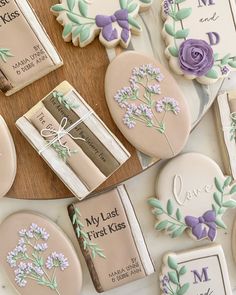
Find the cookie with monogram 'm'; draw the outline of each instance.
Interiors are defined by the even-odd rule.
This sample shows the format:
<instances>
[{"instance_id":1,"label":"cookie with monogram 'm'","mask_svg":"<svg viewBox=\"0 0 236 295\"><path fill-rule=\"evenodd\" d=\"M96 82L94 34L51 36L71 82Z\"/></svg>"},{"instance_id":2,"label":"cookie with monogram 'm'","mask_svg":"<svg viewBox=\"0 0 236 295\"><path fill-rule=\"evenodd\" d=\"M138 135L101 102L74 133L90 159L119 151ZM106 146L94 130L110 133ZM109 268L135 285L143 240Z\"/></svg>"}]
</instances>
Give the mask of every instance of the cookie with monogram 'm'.
<instances>
[{"instance_id":1,"label":"cookie with monogram 'm'","mask_svg":"<svg viewBox=\"0 0 236 295\"><path fill-rule=\"evenodd\" d=\"M20 295L62 295L66 294L75 295L79 295L82 285L82 272L80 264L72 244L59 227L50 220L34 212L26 211L22 211L13 214L4 220L0 227L1 244L0 245L0 260L1 266L4 270L10 281Z\"/></svg>"},{"instance_id":2,"label":"cookie with monogram 'm'","mask_svg":"<svg viewBox=\"0 0 236 295\"><path fill-rule=\"evenodd\" d=\"M206 247L193 249L189 251L178 253L169 253L164 256L163 261L160 278L160 287L163 295L194 295L192 294L209 295L217 294L224 295L232 295L227 265L222 247L219 244Z\"/></svg>"},{"instance_id":3,"label":"cookie with monogram 'm'","mask_svg":"<svg viewBox=\"0 0 236 295\"><path fill-rule=\"evenodd\" d=\"M1 162L0 169L0 197L2 197L8 192L12 185L14 181L16 174L16 153L14 143L12 137L8 128L2 116L0 116L0 139L1 137L0 144L0 164Z\"/></svg>"},{"instance_id":4,"label":"cookie with monogram 'm'","mask_svg":"<svg viewBox=\"0 0 236 295\"><path fill-rule=\"evenodd\" d=\"M178 154L183 148L189 136L191 125L189 108L183 95L176 82L167 70L157 61L149 57L136 52L127 52L119 55L109 66L106 74L105 83L105 92L108 106L114 121L127 140L140 151L150 156L163 159L172 157Z\"/></svg>"},{"instance_id":5,"label":"cookie with monogram 'm'","mask_svg":"<svg viewBox=\"0 0 236 295\"><path fill-rule=\"evenodd\" d=\"M186 231L196 240L208 239L213 242L216 238L218 229L226 229L227 227L222 218L225 212L230 208L236 208L236 201L233 199L236 194L236 185L232 185L232 178L224 176L219 166L211 159L201 154L194 153L183 154L167 163L161 172L157 180L156 189L156 194L157 198L153 198L148 201L150 205L154 208L153 213L156 217L158 221L155 227L157 231L164 231L174 238L181 235Z\"/></svg>"},{"instance_id":6,"label":"cookie with monogram 'm'","mask_svg":"<svg viewBox=\"0 0 236 295\"><path fill-rule=\"evenodd\" d=\"M114 1L106 0L60 0L60 4L57 4L51 7L51 11L57 16L57 21L65 27L62 34L64 41L68 42L72 41L75 46L83 47L91 43L98 34L101 43L108 48L113 47L119 44L126 49L131 41L131 34L139 34L142 30L141 26L136 19L140 11L149 8L153 1L154 0L112 0Z\"/></svg>"}]
</instances>

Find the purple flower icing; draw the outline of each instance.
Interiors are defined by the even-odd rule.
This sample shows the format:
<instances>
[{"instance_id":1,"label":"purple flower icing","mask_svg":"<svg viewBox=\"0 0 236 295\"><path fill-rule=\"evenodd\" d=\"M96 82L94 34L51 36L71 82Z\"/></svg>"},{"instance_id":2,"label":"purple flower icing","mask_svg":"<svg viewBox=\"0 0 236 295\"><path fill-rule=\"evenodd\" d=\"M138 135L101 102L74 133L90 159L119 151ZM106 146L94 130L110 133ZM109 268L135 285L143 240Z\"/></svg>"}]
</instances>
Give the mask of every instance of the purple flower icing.
<instances>
[{"instance_id":1,"label":"purple flower icing","mask_svg":"<svg viewBox=\"0 0 236 295\"><path fill-rule=\"evenodd\" d=\"M197 76L202 76L206 75L209 70L213 67L214 63L214 58L213 51L210 45L206 42L202 40L194 39L188 39L180 45L179 52L179 63L181 68L185 73Z\"/></svg>"},{"instance_id":2,"label":"purple flower icing","mask_svg":"<svg viewBox=\"0 0 236 295\"><path fill-rule=\"evenodd\" d=\"M216 215L215 211L211 210L204 213L202 217L197 218L192 216L189 216L185 217L185 221L186 225L192 229L192 234L199 240L200 240L207 237L212 241L214 241L216 237L216 222L215 224L216 219Z\"/></svg>"},{"instance_id":3,"label":"purple flower icing","mask_svg":"<svg viewBox=\"0 0 236 295\"><path fill-rule=\"evenodd\" d=\"M127 9L122 9L115 12L114 15L109 16L103 15L97 15L95 19L96 23L98 27L102 28L102 34L105 40L110 41L117 39L118 39L118 33L116 28L113 28L112 23L117 22L122 29L121 34L121 38L126 44L130 36L130 31L128 19L128 13Z\"/></svg>"}]
</instances>

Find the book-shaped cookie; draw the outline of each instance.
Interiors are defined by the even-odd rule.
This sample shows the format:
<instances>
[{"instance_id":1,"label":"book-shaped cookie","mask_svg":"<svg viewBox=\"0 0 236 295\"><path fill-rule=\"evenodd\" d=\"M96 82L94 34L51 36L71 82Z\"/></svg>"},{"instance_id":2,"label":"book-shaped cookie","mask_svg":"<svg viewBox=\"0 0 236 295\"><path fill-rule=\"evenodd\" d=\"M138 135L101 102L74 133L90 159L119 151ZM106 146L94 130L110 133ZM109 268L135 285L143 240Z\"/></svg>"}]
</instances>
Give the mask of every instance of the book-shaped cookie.
<instances>
[{"instance_id":1,"label":"book-shaped cookie","mask_svg":"<svg viewBox=\"0 0 236 295\"><path fill-rule=\"evenodd\" d=\"M104 192L99 195L69 206L68 210L77 238L90 272L95 287L98 292L103 292L142 278L151 274L155 271L138 222L127 192L123 184L109 191Z\"/></svg>"},{"instance_id":2,"label":"book-shaped cookie","mask_svg":"<svg viewBox=\"0 0 236 295\"><path fill-rule=\"evenodd\" d=\"M112 61L107 70L105 81L105 93L108 106L113 119L120 130L129 142L139 151L152 157L162 159L171 158L177 155L182 150L186 143L190 132L191 124L189 107L177 83L168 71L158 62L154 59L136 52L128 52L121 54Z\"/></svg>"},{"instance_id":3,"label":"book-shaped cookie","mask_svg":"<svg viewBox=\"0 0 236 295\"><path fill-rule=\"evenodd\" d=\"M55 48L41 23L27 0L3 0L0 4L0 86L0 90L7 95L10 95L21 89L59 67L63 64L61 57L58 54Z\"/></svg>"},{"instance_id":4,"label":"book-shaped cookie","mask_svg":"<svg viewBox=\"0 0 236 295\"><path fill-rule=\"evenodd\" d=\"M114 0L104 4L104 0L95 0L91 1L83 0L59 0L60 4L53 5L51 8L52 13L57 16L57 21L64 27L62 35L64 41L68 42L72 41L75 46L84 47L89 44L99 35L99 39L102 44L108 48L120 45L125 48L127 48L131 40L132 34L141 34L142 28L137 19L137 17L141 11L149 8L153 1L154 0Z\"/></svg>"},{"instance_id":5,"label":"book-shaped cookie","mask_svg":"<svg viewBox=\"0 0 236 295\"><path fill-rule=\"evenodd\" d=\"M227 174L232 175L233 179L236 179L236 120L236 91L228 91L230 92L225 92L219 95L216 100L214 107L216 118L216 122L218 137L220 144L222 155L225 170Z\"/></svg>"},{"instance_id":6,"label":"book-shaped cookie","mask_svg":"<svg viewBox=\"0 0 236 295\"><path fill-rule=\"evenodd\" d=\"M68 82L63 82L57 87L16 122L16 126L36 150L77 198L82 199L88 195L101 184L123 164L129 159L130 155L121 143L105 125L93 110Z\"/></svg>"},{"instance_id":7,"label":"book-shaped cookie","mask_svg":"<svg viewBox=\"0 0 236 295\"><path fill-rule=\"evenodd\" d=\"M222 247L219 244L202 248L196 248L185 252L175 253L169 253L164 256L160 277L160 287L162 295L171 295L175 294L182 295L191 295L196 294L207 295L211 295L215 294L220 295L232 295L227 265Z\"/></svg>"},{"instance_id":8,"label":"book-shaped cookie","mask_svg":"<svg viewBox=\"0 0 236 295\"><path fill-rule=\"evenodd\" d=\"M25 295L60 295L64 294L79 295L82 285L82 272L80 264L73 246L71 242L61 229L57 225L47 218L40 215L34 212L27 211L24 211L13 214L4 220L0 227L1 242L0 247L0 263L5 272L18 294Z\"/></svg>"},{"instance_id":9,"label":"book-shaped cookie","mask_svg":"<svg viewBox=\"0 0 236 295\"><path fill-rule=\"evenodd\" d=\"M187 153L179 156L174 159L169 161L161 171L157 178L156 189L156 198L151 198L148 202L153 209L153 213L158 221L155 226L156 230L164 232L174 238L180 236L186 231L193 239L197 241L204 239L212 241L216 239L218 230L228 228L223 220L223 216L228 209L236 208L236 202L234 198L236 194L236 186L232 182L232 178L224 176L219 166L211 159L201 154L195 153Z\"/></svg>"},{"instance_id":10,"label":"book-shaped cookie","mask_svg":"<svg viewBox=\"0 0 236 295\"><path fill-rule=\"evenodd\" d=\"M6 123L5 122L2 116L0 116L0 139L1 137L0 144L0 164L1 162L0 169L0 197L2 197L6 195L6 194L10 189L14 181L16 174L17 163L16 162L16 153L14 143L11 135Z\"/></svg>"}]
</instances>

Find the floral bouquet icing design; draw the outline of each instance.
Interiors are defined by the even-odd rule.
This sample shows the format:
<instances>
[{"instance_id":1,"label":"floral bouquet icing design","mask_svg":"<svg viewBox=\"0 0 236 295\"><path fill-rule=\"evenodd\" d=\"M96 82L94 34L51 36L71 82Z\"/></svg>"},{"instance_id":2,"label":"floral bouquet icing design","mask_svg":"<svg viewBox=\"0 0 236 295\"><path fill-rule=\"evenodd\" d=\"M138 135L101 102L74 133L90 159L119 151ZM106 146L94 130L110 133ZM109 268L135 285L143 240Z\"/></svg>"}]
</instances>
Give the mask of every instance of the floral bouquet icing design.
<instances>
[{"instance_id":1,"label":"floral bouquet icing design","mask_svg":"<svg viewBox=\"0 0 236 295\"><path fill-rule=\"evenodd\" d=\"M114 97L115 100L124 111L123 123L130 129L135 128L136 124L140 123L144 125L148 128L152 128L163 135L174 157L175 153L173 149L166 133L167 127L165 120L166 120L167 116L177 116L181 111L178 100L172 97L162 96L161 87L161 83L164 77L159 68L151 64L145 64L132 70L132 74L130 78L130 86L124 87L122 89L118 90Z\"/></svg>"},{"instance_id":2,"label":"floral bouquet icing design","mask_svg":"<svg viewBox=\"0 0 236 295\"><path fill-rule=\"evenodd\" d=\"M57 17L58 22L64 26L63 35L63 39L67 42L72 41L74 45L83 47L92 42L94 38L98 35L101 42L103 44L107 47L114 47L119 44L125 48L127 48L130 42L132 33L139 34L142 30L140 25L136 19L140 11L141 10L147 8L152 4L152 0L114 0L112 5L104 5L103 0L61 0L62 3L52 6L51 10Z\"/></svg>"},{"instance_id":3,"label":"floral bouquet icing design","mask_svg":"<svg viewBox=\"0 0 236 295\"><path fill-rule=\"evenodd\" d=\"M62 295L59 290L60 288L57 281L57 271L63 272L69 267L69 263L67 258L62 253L52 252L50 255L46 254L48 247L50 236L45 229L41 227L36 224L32 223L28 229L22 229L18 232L19 236L19 240L17 246L12 251L8 253L7 261L10 266L14 271L15 277L15 281L18 286L23 288L27 286L28 281L33 281L37 284L43 287L50 288L55 294Z\"/></svg>"},{"instance_id":4,"label":"floral bouquet icing design","mask_svg":"<svg viewBox=\"0 0 236 295\"><path fill-rule=\"evenodd\" d=\"M220 38L217 32L209 33L206 28L206 33L209 37L209 42L191 37L191 28L186 28L184 24L184 20L191 18L194 9L199 9L201 0L199 6L193 7L192 1L186 0L164 0L162 6L162 15L165 22L164 24L163 35L167 45L166 54L169 60L171 68L178 74L183 75L189 79L197 79L197 81L203 84L208 84L215 83L220 78L225 77L232 71L236 69L236 58L227 52L221 59L219 55L215 49L214 46L220 43ZM202 1L204 6L210 9L215 6L215 2L207 5L207 1ZM189 7L182 7L183 3L186 3L189 2ZM201 17L201 10L199 10L199 20ZM217 39L214 41L212 36Z\"/></svg>"}]
</instances>

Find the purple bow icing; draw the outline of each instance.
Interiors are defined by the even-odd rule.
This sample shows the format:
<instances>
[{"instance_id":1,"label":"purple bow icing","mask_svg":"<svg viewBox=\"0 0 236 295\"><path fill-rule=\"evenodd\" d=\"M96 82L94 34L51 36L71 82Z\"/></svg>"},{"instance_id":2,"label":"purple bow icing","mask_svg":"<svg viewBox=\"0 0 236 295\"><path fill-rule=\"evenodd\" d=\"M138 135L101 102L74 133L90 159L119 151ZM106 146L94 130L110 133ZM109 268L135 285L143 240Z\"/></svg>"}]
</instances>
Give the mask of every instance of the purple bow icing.
<instances>
[{"instance_id":1,"label":"purple bow icing","mask_svg":"<svg viewBox=\"0 0 236 295\"><path fill-rule=\"evenodd\" d=\"M112 23L117 22L122 29L121 35L121 39L126 43L128 40L130 36L130 31L128 19L128 13L127 9L123 9L116 11L113 15L109 16L101 15L97 15L95 19L96 21L96 25L101 28L102 28L102 34L105 40L110 41L117 39L118 39L118 33L116 28L113 28Z\"/></svg>"},{"instance_id":2,"label":"purple bow icing","mask_svg":"<svg viewBox=\"0 0 236 295\"><path fill-rule=\"evenodd\" d=\"M203 214L204 215L198 218L190 216L185 217L185 221L186 225L192 229L192 234L199 240L200 240L207 237L213 242L216 237L216 222L215 224L216 219L216 215L215 211L211 210ZM207 229L208 226L208 231Z\"/></svg>"}]
</instances>

